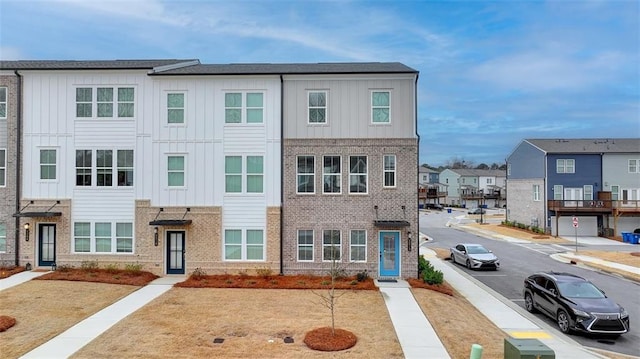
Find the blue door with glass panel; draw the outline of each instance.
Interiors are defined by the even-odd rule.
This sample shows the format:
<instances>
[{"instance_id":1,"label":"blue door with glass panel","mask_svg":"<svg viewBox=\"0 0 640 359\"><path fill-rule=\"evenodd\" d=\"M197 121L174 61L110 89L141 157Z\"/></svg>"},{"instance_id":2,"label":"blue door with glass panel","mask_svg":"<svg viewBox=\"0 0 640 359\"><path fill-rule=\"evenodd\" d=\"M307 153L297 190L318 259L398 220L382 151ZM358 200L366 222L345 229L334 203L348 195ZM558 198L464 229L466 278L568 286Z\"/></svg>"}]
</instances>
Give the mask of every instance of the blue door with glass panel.
<instances>
[{"instance_id":1,"label":"blue door with glass panel","mask_svg":"<svg viewBox=\"0 0 640 359\"><path fill-rule=\"evenodd\" d=\"M379 233L379 244L380 256L379 271L381 277L395 277L399 276L399 257L400 251L399 244L399 232L395 231L385 231Z\"/></svg>"},{"instance_id":2,"label":"blue door with glass panel","mask_svg":"<svg viewBox=\"0 0 640 359\"><path fill-rule=\"evenodd\" d=\"M55 250L56 252L56 228L55 224L39 224L38 229L38 266L51 266L55 263L56 259Z\"/></svg>"},{"instance_id":3,"label":"blue door with glass panel","mask_svg":"<svg viewBox=\"0 0 640 359\"><path fill-rule=\"evenodd\" d=\"M167 231L166 234L167 243L166 247L167 253L167 274L185 274L185 234L181 231Z\"/></svg>"}]
</instances>

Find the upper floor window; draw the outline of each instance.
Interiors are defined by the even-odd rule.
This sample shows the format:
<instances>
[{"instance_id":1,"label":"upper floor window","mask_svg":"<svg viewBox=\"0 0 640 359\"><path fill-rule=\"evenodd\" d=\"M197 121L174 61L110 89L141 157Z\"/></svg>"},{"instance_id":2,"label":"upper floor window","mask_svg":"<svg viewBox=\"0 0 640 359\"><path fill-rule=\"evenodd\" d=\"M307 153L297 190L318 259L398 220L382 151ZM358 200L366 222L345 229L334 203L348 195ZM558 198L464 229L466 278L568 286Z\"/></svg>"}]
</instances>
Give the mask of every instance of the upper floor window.
<instances>
[{"instance_id":1,"label":"upper floor window","mask_svg":"<svg viewBox=\"0 0 640 359\"><path fill-rule=\"evenodd\" d=\"M368 174L367 157L365 156L349 156L349 193L367 193Z\"/></svg>"},{"instance_id":2,"label":"upper floor window","mask_svg":"<svg viewBox=\"0 0 640 359\"><path fill-rule=\"evenodd\" d=\"M315 156L298 156L297 159L297 174L296 172L297 180L297 193L315 193Z\"/></svg>"},{"instance_id":3,"label":"upper floor window","mask_svg":"<svg viewBox=\"0 0 640 359\"><path fill-rule=\"evenodd\" d=\"M563 200L564 196L564 192L563 194L564 189L563 185L554 185L553 188L554 194L553 192L554 200Z\"/></svg>"},{"instance_id":4,"label":"upper floor window","mask_svg":"<svg viewBox=\"0 0 640 359\"><path fill-rule=\"evenodd\" d=\"M129 118L134 117L134 111L135 93L133 87L80 87L76 89L76 117L81 118L90 118L94 117L101 118Z\"/></svg>"},{"instance_id":5,"label":"upper floor window","mask_svg":"<svg viewBox=\"0 0 640 359\"><path fill-rule=\"evenodd\" d=\"M559 173L575 173L575 160L573 159L557 159L556 162L556 172Z\"/></svg>"},{"instance_id":6,"label":"upper floor window","mask_svg":"<svg viewBox=\"0 0 640 359\"><path fill-rule=\"evenodd\" d=\"M225 193L242 193L244 188L246 188L246 193L263 193L264 181L264 160L263 156L247 156L243 158L243 156L225 156ZM243 160L244 159L244 167Z\"/></svg>"},{"instance_id":7,"label":"upper floor window","mask_svg":"<svg viewBox=\"0 0 640 359\"><path fill-rule=\"evenodd\" d=\"M6 186L6 157L6 150L4 149L0 149L0 187L2 187Z\"/></svg>"},{"instance_id":8,"label":"upper floor window","mask_svg":"<svg viewBox=\"0 0 640 359\"><path fill-rule=\"evenodd\" d=\"M7 117L7 105L8 101L7 96L7 88L5 87L0 87L0 119L6 119Z\"/></svg>"},{"instance_id":9,"label":"upper floor window","mask_svg":"<svg viewBox=\"0 0 640 359\"><path fill-rule=\"evenodd\" d=\"M618 185L612 185L611 188L611 199L615 201L620 200L620 186Z\"/></svg>"},{"instance_id":10,"label":"upper floor window","mask_svg":"<svg viewBox=\"0 0 640 359\"><path fill-rule=\"evenodd\" d=\"M396 187L396 155L384 155L384 159L383 170L384 181L383 186L386 187ZM428 180L426 174L423 178L424 181Z\"/></svg>"},{"instance_id":11,"label":"upper floor window","mask_svg":"<svg viewBox=\"0 0 640 359\"><path fill-rule=\"evenodd\" d=\"M583 199L586 200L593 200L593 185L584 185L583 188Z\"/></svg>"},{"instance_id":12,"label":"upper floor window","mask_svg":"<svg viewBox=\"0 0 640 359\"><path fill-rule=\"evenodd\" d=\"M57 149L40 149L40 180L53 180L57 179Z\"/></svg>"},{"instance_id":13,"label":"upper floor window","mask_svg":"<svg viewBox=\"0 0 640 359\"><path fill-rule=\"evenodd\" d=\"M251 93L231 92L229 93L225 93L225 123L263 123L264 107L263 93Z\"/></svg>"},{"instance_id":14,"label":"upper floor window","mask_svg":"<svg viewBox=\"0 0 640 359\"><path fill-rule=\"evenodd\" d=\"M327 91L320 91L318 92L308 92L308 123L313 124L323 124L327 122Z\"/></svg>"},{"instance_id":15,"label":"upper floor window","mask_svg":"<svg viewBox=\"0 0 640 359\"><path fill-rule=\"evenodd\" d=\"M540 185L533 185L533 201L540 201Z\"/></svg>"},{"instance_id":16,"label":"upper floor window","mask_svg":"<svg viewBox=\"0 0 640 359\"><path fill-rule=\"evenodd\" d=\"M373 91L371 99L372 111L371 109L372 119L372 123L390 123L390 91Z\"/></svg>"},{"instance_id":17,"label":"upper floor window","mask_svg":"<svg viewBox=\"0 0 640 359\"><path fill-rule=\"evenodd\" d=\"M167 122L170 124L183 124L185 121L185 93L172 93L167 93Z\"/></svg>"},{"instance_id":18,"label":"upper floor window","mask_svg":"<svg viewBox=\"0 0 640 359\"><path fill-rule=\"evenodd\" d=\"M629 159L628 162L628 169L629 173L640 173L640 159Z\"/></svg>"},{"instance_id":19,"label":"upper floor window","mask_svg":"<svg viewBox=\"0 0 640 359\"><path fill-rule=\"evenodd\" d=\"M492 184L493 183L493 179L491 178L487 178L487 184Z\"/></svg>"},{"instance_id":20,"label":"upper floor window","mask_svg":"<svg viewBox=\"0 0 640 359\"><path fill-rule=\"evenodd\" d=\"M323 156L323 193L341 193L341 156Z\"/></svg>"},{"instance_id":21,"label":"upper floor window","mask_svg":"<svg viewBox=\"0 0 640 359\"><path fill-rule=\"evenodd\" d=\"M133 150L116 150L117 161L114 164L113 155L114 150L108 149L92 150L76 150L76 186L92 186L105 187L120 186L133 186ZM55 179L56 165L55 158L56 154L55 150L41 150L41 179ZM118 181L114 183L113 178L113 173L117 173ZM92 162L95 154L95 164ZM54 176L51 178L45 178L45 176ZM95 183L92 182L94 177L96 178Z\"/></svg>"},{"instance_id":22,"label":"upper floor window","mask_svg":"<svg viewBox=\"0 0 640 359\"><path fill-rule=\"evenodd\" d=\"M171 155L167 157L167 165L168 183L167 181L169 187L185 187L185 155Z\"/></svg>"}]
</instances>

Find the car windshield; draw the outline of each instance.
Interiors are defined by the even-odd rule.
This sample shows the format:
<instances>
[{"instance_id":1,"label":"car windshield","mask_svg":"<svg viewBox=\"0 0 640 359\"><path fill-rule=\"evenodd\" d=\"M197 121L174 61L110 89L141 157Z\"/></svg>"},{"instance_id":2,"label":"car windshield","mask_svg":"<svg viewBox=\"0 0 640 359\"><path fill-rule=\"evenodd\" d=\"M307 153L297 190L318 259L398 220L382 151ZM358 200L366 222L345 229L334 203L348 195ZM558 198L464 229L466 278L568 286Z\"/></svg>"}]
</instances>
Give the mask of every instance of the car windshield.
<instances>
[{"instance_id":1,"label":"car windshield","mask_svg":"<svg viewBox=\"0 0 640 359\"><path fill-rule=\"evenodd\" d=\"M604 294L594 285L588 282L559 282L558 285L560 293L566 297L571 298L605 298Z\"/></svg>"},{"instance_id":2,"label":"car windshield","mask_svg":"<svg viewBox=\"0 0 640 359\"><path fill-rule=\"evenodd\" d=\"M483 247L481 246L468 246L467 248L467 252L470 254L480 254L489 253L489 251Z\"/></svg>"}]
</instances>

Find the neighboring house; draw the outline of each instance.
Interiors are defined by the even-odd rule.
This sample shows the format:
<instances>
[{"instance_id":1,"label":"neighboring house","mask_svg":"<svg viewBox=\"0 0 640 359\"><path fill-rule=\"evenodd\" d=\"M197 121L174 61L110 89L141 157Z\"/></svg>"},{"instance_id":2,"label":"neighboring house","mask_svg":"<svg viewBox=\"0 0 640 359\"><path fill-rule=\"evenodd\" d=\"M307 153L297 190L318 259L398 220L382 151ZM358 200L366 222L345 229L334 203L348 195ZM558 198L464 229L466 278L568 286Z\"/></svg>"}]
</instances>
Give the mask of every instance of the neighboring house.
<instances>
[{"instance_id":1,"label":"neighboring house","mask_svg":"<svg viewBox=\"0 0 640 359\"><path fill-rule=\"evenodd\" d=\"M640 139L525 139L517 146L507 159L507 189L510 200L507 205L507 219L528 225L544 228L554 235L567 236L576 234L587 236L620 234L620 228L631 229L640 227L640 210L638 198L634 198L640 186L640 172L635 172L636 159L640 158ZM573 221L574 216L578 219L578 226L574 228ZM623 197L622 189L626 190L626 201Z\"/></svg>"},{"instance_id":2,"label":"neighboring house","mask_svg":"<svg viewBox=\"0 0 640 359\"><path fill-rule=\"evenodd\" d=\"M212 274L268 268L275 272L315 271L325 267L332 252L356 271L367 269L372 276L415 276L417 272L417 145L415 103L416 71L400 64L255 64L205 65L196 60L120 60L112 61L0 61L0 70L19 74L22 88L22 142L23 174L19 209L13 208L13 215L31 228L31 241L20 240L20 264L47 267L53 265L79 265L85 261L120 265L137 264L160 275L189 273L198 267ZM306 255L313 252L312 266L295 258L292 269L284 265L292 260L282 255ZM313 243L299 242L297 231L314 230ZM298 181L302 170L314 167L313 182ZM315 195L296 194L313 183ZM340 239L340 253L327 245L327 237L333 245ZM339 100L348 94L357 95L350 104ZM411 230L416 244L408 249ZM287 148L283 147L283 129L287 134ZM390 250L381 252L378 239ZM291 205L294 211L283 211L283 205ZM377 254L385 253L382 265ZM390 255L393 245L398 254Z\"/></svg>"},{"instance_id":3,"label":"neighboring house","mask_svg":"<svg viewBox=\"0 0 640 359\"><path fill-rule=\"evenodd\" d=\"M459 205L468 208L483 206L490 208L501 207L505 204L506 198L506 176L505 171L499 170L465 169L447 169L440 173L441 181L443 178L448 187L448 192L447 203L454 205Z\"/></svg>"},{"instance_id":4,"label":"neighboring house","mask_svg":"<svg viewBox=\"0 0 640 359\"><path fill-rule=\"evenodd\" d=\"M411 277L417 275L418 242L417 173L418 152L417 119L415 111L417 71L398 63L373 63L369 64L340 64L320 66L310 65L306 72L284 74L283 195L283 273L328 273L334 260L349 273L366 271L374 277Z\"/></svg>"},{"instance_id":5,"label":"neighboring house","mask_svg":"<svg viewBox=\"0 0 640 359\"><path fill-rule=\"evenodd\" d=\"M423 207L427 207L431 204L443 204L447 196L447 185L439 183L439 178L440 172L426 167L420 166L418 170L419 174L419 187L418 191L419 199L419 204Z\"/></svg>"},{"instance_id":6,"label":"neighboring house","mask_svg":"<svg viewBox=\"0 0 640 359\"><path fill-rule=\"evenodd\" d=\"M436 170L428 168L423 166L419 166L418 170L419 178L419 184L422 185L431 184L435 184L439 183L439 176L440 172Z\"/></svg>"},{"instance_id":7,"label":"neighboring house","mask_svg":"<svg viewBox=\"0 0 640 359\"><path fill-rule=\"evenodd\" d=\"M445 169L440 173L439 178L440 182L447 186L446 189L447 194L445 199L445 203L450 205L459 206L462 204L460 193L460 185L459 180L461 176L456 170L450 169Z\"/></svg>"},{"instance_id":8,"label":"neighboring house","mask_svg":"<svg viewBox=\"0 0 640 359\"><path fill-rule=\"evenodd\" d=\"M0 266L8 266L17 265L19 253L17 247L16 234L19 222L12 215L16 212L17 204L17 189L16 172L18 160L17 151L18 115L19 108L18 103L18 77L12 72L0 71Z\"/></svg>"}]
</instances>

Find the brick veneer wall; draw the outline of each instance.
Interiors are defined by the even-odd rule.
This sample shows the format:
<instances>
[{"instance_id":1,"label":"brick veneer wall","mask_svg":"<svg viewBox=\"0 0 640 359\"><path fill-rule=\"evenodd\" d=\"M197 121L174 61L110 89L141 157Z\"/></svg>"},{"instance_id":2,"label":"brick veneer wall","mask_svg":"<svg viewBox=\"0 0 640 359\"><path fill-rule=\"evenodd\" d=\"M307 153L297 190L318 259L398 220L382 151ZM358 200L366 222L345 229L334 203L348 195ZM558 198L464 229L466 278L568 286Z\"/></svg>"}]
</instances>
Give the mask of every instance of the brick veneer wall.
<instances>
[{"instance_id":1,"label":"brick veneer wall","mask_svg":"<svg viewBox=\"0 0 640 359\"><path fill-rule=\"evenodd\" d=\"M6 251L0 253L0 266L11 266L16 264L15 250L16 230L14 214L16 202L16 156L17 126L17 90L18 78L15 76L0 76L0 87L7 87L7 108L6 131L7 135L6 160L6 182L4 187L0 187L0 223L4 224L6 229ZM0 120L1 123L6 120Z\"/></svg>"},{"instance_id":2,"label":"brick veneer wall","mask_svg":"<svg viewBox=\"0 0 640 359\"><path fill-rule=\"evenodd\" d=\"M351 274L366 270L373 278L378 276L379 253L378 236L379 230L400 231L401 264L401 277L417 277L417 241L418 235L417 210L417 139L390 139L298 140L288 139L284 141L283 240L283 258L285 274L309 273L324 274L330 269L331 263L322 261L322 231L329 229L341 230L342 242L342 261L339 265ZM322 155L342 155L342 194L336 195L322 194ZM348 194L349 175L348 160L350 155L366 155L368 164L368 194ZM307 195L296 194L296 159L298 155L315 155L315 194ZM349 231L353 229L363 229L367 231L367 263L349 263ZM299 229L314 229L314 262L297 262L297 233ZM398 187L391 189L383 188L383 154L395 154L397 165L396 179ZM411 224L408 228L378 228L373 226L376 219L385 220L406 220ZM411 253L407 248L407 231L412 231L413 242Z\"/></svg>"},{"instance_id":3,"label":"brick veneer wall","mask_svg":"<svg viewBox=\"0 0 640 359\"><path fill-rule=\"evenodd\" d=\"M532 218L538 218L539 228L545 228L546 224L546 216L544 212L545 204L545 188L543 179L525 179L521 180L509 180L507 184L507 194L508 192L507 207L508 211L507 218L510 222L516 221L530 226ZM536 184L540 186L540 201L533 201L533 185Z\"/></svg>"}]
</instances>

